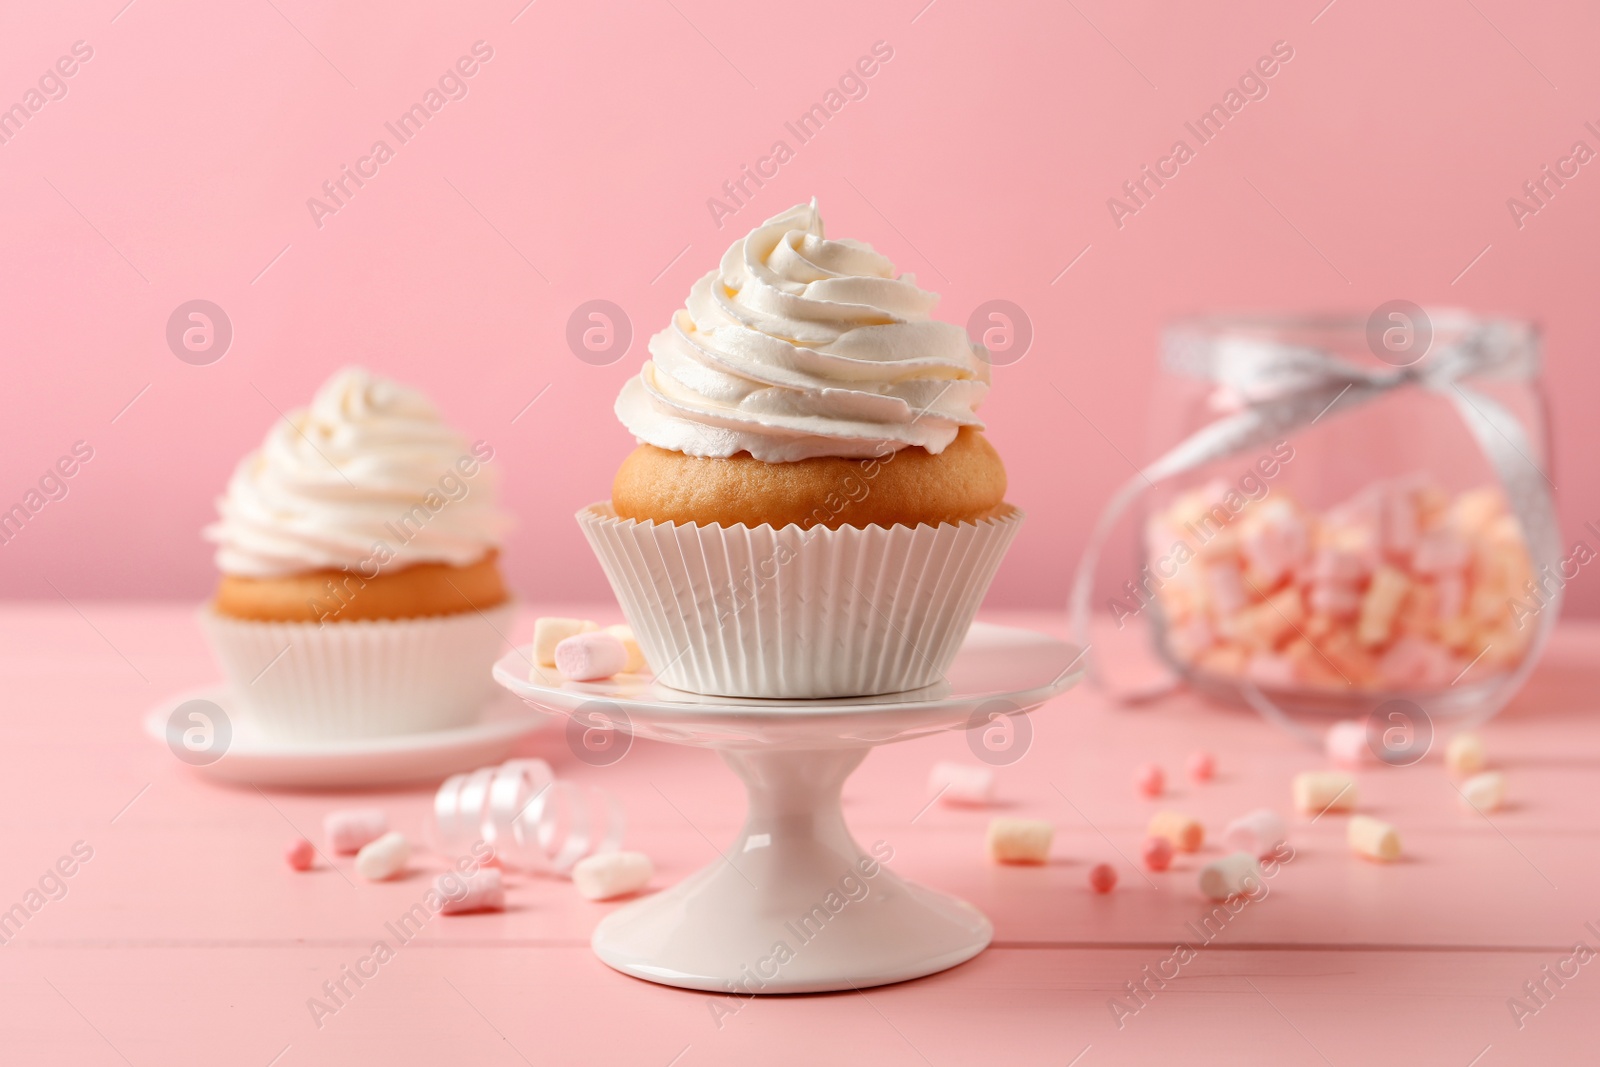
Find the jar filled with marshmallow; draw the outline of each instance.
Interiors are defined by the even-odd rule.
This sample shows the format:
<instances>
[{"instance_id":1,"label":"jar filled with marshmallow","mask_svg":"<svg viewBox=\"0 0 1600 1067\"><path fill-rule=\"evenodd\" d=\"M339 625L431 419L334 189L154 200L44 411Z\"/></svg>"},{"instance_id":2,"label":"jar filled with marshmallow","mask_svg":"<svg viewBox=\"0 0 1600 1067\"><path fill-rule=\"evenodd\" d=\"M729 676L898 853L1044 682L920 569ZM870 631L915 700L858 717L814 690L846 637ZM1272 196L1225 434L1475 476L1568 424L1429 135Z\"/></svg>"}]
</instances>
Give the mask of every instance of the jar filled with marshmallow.
<instances>
[{"instance_id":1,"label":"jar filled with marshmallow","mask_svg":"<svg viewBox=\"0 0 1600 1067\"><path fill-rule=\"evenodd\" d=\"M1545 406L1539 383L1539 337L1529 323L1420 308L1397 301L1363 317L1206 317L1177 322L1166 331L1153 423L1156 459L1124 491L1140 532L1136 574L1104 585L1101 604L1120 624L1145 615L1160 659L1193 687L1268 711L1362 713L1402 697L1431 714L1486 718L1509 700L1529 672L1560 606L1561 552L1554 516Z\"/></svg>"}]
</instances>

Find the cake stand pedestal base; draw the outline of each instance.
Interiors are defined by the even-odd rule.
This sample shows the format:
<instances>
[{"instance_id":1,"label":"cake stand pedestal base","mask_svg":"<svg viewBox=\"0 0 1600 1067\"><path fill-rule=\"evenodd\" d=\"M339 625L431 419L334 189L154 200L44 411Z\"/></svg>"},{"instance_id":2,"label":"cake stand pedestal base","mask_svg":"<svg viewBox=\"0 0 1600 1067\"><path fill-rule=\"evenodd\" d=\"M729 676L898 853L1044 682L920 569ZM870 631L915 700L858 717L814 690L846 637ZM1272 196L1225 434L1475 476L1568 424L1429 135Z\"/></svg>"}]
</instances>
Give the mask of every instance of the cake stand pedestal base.
<instances>
[{"instance_id":1,"label":"cake stand pedestal base","mask_svg":"<svg viewBox=\"0 0 1600 1067\"><path fill-rule=\"evenodd\" d=\"M603 919L593 935L593 948L604 962L623 973L664 984L739 995L846 990L902 981L941 971L972 958L989 944L993 931L990 921L971 905L900 878L881 864L894 855L890 841L863 850L848 833L840 806L841 786L869 751L860 747L817 751L723 751L723 757L746 784L750 807L743 830L723 857L670 889L625 906Z\"/></svg>"}]
</instances>

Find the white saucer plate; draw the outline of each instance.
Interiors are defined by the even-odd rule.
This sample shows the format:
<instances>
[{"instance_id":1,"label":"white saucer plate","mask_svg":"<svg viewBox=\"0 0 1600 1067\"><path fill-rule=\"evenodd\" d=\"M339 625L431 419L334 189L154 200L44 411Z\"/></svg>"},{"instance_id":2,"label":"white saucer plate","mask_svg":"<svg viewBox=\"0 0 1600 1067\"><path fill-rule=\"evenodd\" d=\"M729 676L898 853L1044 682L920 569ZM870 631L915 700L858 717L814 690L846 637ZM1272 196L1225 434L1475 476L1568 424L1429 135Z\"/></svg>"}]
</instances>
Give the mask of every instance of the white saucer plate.
<instances>
[{"instance_id":1,"label":"white saucer plate","mask_svg":"<svg viewBox=\"0 0 1600 1067\"><path fill-rule=\"evenodd\" d=\"M519 738L550 725L554 718L536 711L509 694L496 694L485 706L481 721L466 727L403 735L320 742L290 742L261 739L237 728L224 754L213 763L193 766L203 776L230 783L285 788L368 788L439 780L451 774L501 762L509 756ZM220 684L174 695L150 710L144 718L145 732L158 743L169 747L168 722L173 710L188 700L208 700L228 712L236 703L227 686Z\"/></svg>"}]
</instances>

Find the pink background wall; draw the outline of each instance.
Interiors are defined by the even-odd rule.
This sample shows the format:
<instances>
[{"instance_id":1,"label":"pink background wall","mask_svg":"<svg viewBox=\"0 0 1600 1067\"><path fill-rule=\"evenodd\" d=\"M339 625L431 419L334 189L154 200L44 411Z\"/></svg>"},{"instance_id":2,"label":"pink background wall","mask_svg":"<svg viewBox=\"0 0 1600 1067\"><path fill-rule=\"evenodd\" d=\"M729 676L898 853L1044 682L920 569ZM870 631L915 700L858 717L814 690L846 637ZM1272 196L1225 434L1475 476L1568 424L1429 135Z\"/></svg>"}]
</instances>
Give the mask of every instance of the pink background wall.
<instances>
[{"instance_id":1,"label":"pink background wall","mask_svg":"<svg viewBox=\"0 0 1600 1067\"><path fill-rule=\"evenodd\" d=\"M348 4L179 0L75 0L0 8L0 107L19 100L80 39L94 54L0 151L0 359L0 509L15 502L78 439L95 456L0 554L0 596L203 596L214 576L198 532L236 459L341 363L358 361L428 389L455 424L497 446L510 505L521 521L506 558L522 595L558 600L599 596L605 588L570 515L602 496L630 441L609 412L614 394L689 287L749 225L816 194L833 235L867 239L943 296L942 316L958 322L993 297L1022 305L1036 333L1024 360L998 369L986 416L1032 522L1001 574L992 600L1017 605L1062 603L1073 561L1101 501L1147 451L1146 415L1160 323L1199 308L1370 308L1393 297L1526 315L1546 325L1563 526L1571 540L1600 515L1594 270L1600 239L1600 171L1592 164L1519 230L1505 200L1600 124L1599 9L1578 3L1345 0L1190 5L816 1L799 7L698 0ZM1213 143L1119 231L1105 202L1281 39L1295 55ZM339 213L315 225L305 204L481 38L495 56ZM878 40L894 58L720 230L705 200L768 150ZM235 325L231 350L208 367L180 363L163 337L172 309L196 297L221 304ZM600 297L627 310L634 347L609 367L580 362L563 340L572 309ZM1573 611L1600 610L1600 583L1584 574L1571 587Z\"/></svg>"}]
</instances>

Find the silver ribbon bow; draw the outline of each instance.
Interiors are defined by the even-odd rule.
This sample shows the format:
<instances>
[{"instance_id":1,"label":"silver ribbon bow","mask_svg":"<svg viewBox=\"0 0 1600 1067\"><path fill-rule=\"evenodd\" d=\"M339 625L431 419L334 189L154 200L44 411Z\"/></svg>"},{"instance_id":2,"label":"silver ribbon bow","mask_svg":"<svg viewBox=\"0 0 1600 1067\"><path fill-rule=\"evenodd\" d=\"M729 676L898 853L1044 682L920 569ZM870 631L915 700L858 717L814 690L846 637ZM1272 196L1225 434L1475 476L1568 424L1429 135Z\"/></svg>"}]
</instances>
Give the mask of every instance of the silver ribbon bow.
<instances>
[{"instance_id":1,"label":"silver ribbon bow","mask_svg":"<svg viewBox=\"0 0 1600 1067\"><path fill-rule=\"evenodd\" d=\"M626 824L619 803L598 788L583 789L573 782L557 779L546 760L532 758L514 760L449 777L436 792L431 833L435 849L449 857L466 856L478 840L490 845L503 867L532 872L568 876L576 862L589 855L619 850Z\"/></svg>"},{"instance_id":2,"label":"silver ribbon bow","mask_svg":"<svg viewBox=\"0 0 1600 1067\"><path fill-rule=\"evenodd\" d=\"M1074 640L1089 648L1090 601L1097 566L1105 542L1118 519L1145 489L1216 460L1280 438L1318 419L1337 403L1343 413L1403 388L1424 388L1449 398L1495 473L1522 528L1536 579L1554 572L1561 559L1560 537L1548 475L1532 457L1538 453L1519 419L1501 403L1467 386L1470 379L1530 379L1537 370L1538 339L1529 325L1509 320L1481 320L1460 311L1430 312L1435 345L1411 365L1371 371L1320 349L1238 337L1216 340L1201 331L1175 331L1168 339L1168 360L1174 369L1212 380L1239 409L1202 428L1138 472L1114 494L1100 515L1076 570L1069 603ZM1559 612L1562 593L1559 583L1538 615L1536 631L1518 667L1501 682L1469 720L1478 723L1493 715L1518 691L1537 662ZM1247 681L1242 687L1247 700L1262 714L1287 727L1288 718ZM1086 665L1092 679L1104 683L1093 657Z\"/></svg>"}]
</instances>

